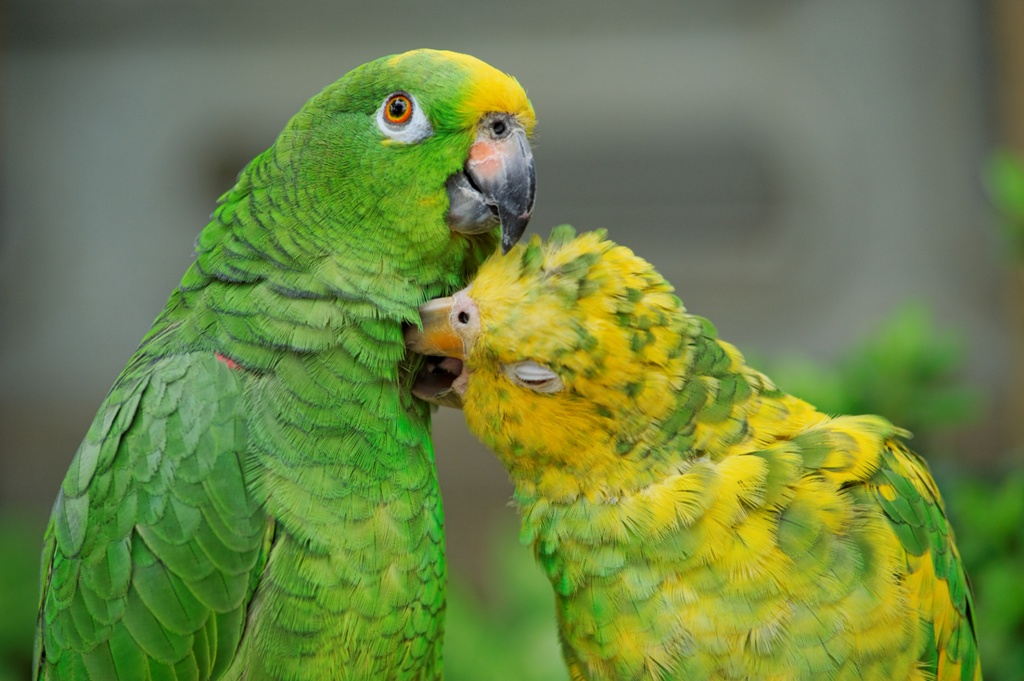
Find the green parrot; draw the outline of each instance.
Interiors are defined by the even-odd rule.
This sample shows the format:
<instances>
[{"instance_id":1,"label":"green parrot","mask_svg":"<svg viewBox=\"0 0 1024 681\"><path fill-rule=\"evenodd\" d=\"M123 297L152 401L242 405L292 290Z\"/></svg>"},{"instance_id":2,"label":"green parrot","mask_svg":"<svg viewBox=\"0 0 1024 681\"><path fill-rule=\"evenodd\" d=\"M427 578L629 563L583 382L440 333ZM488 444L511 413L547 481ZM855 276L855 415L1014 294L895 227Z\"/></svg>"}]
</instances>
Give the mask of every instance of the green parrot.
<instances>
[{"instance_id":1,"label":"green parrot","mask_svg":"<svg viewBox=\"0 0 1024 681\"><path fill-rule=\"evenodd\" d=\"M519 239L533 208L535 177L529 138L536 117L518 81L469 55L418 49L361 65L314 97L293 117L272 146L246 166L198 239L197 258L103 402L62 483L44 539L34 679L149 680L440 680L446 573L442 511L430 437L430 407L409 391L419 362L403 347L403 324L418 323L417 305L459 288L500 239L505 251Z\"/></svg>"},{"instance_id":2,"label":"green parrot","mask_svg":"<svg viewBox=\"0 0 1024 681\"><path fill-rule=\"evenodd\" d=\"M563 652L573 681L763 680L978 681L981 677L968 583L937 488L924 462L901 442L906 433L878 416L828 416L777 389L767 377L746 365L738 349L718 338L710 322L687 313L669 285L649 264L595 232L574 237L571 228L557 228L546 246L537 240L484 263L468 289L422 306L423 327L406 333L412 349L435 356L413 390L428 399L462 403L469 429L495 451L513 478L523 534L554 587Z\"/></svg>"}]
</instances>

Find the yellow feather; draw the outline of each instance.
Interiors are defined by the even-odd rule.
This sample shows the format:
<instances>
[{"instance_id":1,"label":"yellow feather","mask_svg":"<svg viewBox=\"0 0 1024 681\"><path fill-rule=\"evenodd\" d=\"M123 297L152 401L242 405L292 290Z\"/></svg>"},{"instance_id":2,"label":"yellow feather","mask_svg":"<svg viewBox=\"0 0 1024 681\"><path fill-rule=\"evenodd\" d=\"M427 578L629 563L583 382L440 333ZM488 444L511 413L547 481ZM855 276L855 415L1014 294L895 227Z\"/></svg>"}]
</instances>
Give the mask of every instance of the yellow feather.
<instances>
[{"instance_id":1,"label":"yellow feather","mask_svg":"<svg viewBox=\"0 0 1024 681\"><path fill-rule=\"evenodd\" d=\"M528 99L525 91L515 78L470 55L448 51L414 50L392 57L392 63L396 64L415 55L425 52L434 52L449 61L459 64L472 75L469 79L471 85L463 100L461 108L461 116L467 127L475 126L483 114L494 112L504 112L514 114L523 126L528 134L532 134L536 121L534 109Z\"/></svg>"}]
</instances>

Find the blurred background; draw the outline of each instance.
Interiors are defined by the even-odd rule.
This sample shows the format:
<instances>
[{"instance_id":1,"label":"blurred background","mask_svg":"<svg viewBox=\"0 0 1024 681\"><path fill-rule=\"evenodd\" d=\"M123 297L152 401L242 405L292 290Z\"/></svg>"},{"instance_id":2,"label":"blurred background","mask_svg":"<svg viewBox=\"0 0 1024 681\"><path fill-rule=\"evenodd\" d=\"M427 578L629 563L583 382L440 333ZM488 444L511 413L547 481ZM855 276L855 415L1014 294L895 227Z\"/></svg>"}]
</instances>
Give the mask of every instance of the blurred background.
<instances>
[{"instance_id":1,"label":"blurred background","mask_svg":"<svg viewBox=\"0 0 1024 681\"><path fill-rule=\"evenodd\" d=\"M1018 0L778 0L634 1L381 2L176 0L0 0L0 614L0 681L27 678L36 598L39 542L61 477L102 398L191 260L193 240L243 164L266 147L305 100L360 62L420 46L466 51L520 78L537 109L537 209L530 229L544 234L563 221L582 229L602 228L652 262L672 281L690 310L713 319L721 333L786 388L834 412L877 412L916 432L914 445L928 458L944 491L976 592L983 665L989 680L1024 679L1024 360L1024 172L1016 154L1024 151L1024 4ZM452 585L446 656L447 679L566 679L556 644L551 591L518 538L510 486L498 462L468 435L459 412L439 412L434 432L447 516Z\"/></svg>"}]
</instances>

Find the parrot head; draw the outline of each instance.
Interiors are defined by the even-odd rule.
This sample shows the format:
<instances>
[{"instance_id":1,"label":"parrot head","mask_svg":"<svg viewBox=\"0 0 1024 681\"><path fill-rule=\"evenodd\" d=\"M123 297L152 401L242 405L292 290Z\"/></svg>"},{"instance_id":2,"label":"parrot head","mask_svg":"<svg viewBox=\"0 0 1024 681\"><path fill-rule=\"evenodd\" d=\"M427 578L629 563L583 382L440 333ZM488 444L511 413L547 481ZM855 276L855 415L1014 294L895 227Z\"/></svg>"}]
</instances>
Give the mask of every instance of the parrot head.
<instances>
[{"instance_id":1,"label":"parrot head","mask_svg":"<svg viewBox=\"0 0 1024 681\"><path fill-rule=\"evenodd\" d=\"M626 449L669 413L684 379L687 341L696 332L671 286L651 266L628 249L605 240L601 231L574 236L571 226L557 227L546 245L536 236L527 246L519 245L506 257L492 257L483 263L472 284L451 296L430 301L420 308L423 328L406 331L408 347L430 358L413 391L421 398L440 404L462 407L471 430L502 457L518 457L506 466L544 465L544 458L576 457L575 463L586 467L585 457Z\"/></svg>"},{"instance_id":2,"label":"parrot head","mask_svg":"<svg viewBox=\"0 0 1024 681\"><path fill-rule=\"evenodd\" d=\"M529 140L535 123L534 110L518 81L473 57L452 52L423 49L381 58L357 67L308 101L288 123L272 147L245 167L236 186L222 197L213 222L198 239L200 270L223 280L247 280L255 271L283 291L303 289L291 272L309 272L333 290L346 290L345 278L356 269L378 279L376 288L417 283L426 298L460 287L479 261L493 250L498 237L505 252L520 239L533 210L536 174ZM251 264L259 252L273 264Z\"/></svg>"},{"instance_id":3,"label":"parrot head","mask_svg":"<svg viewBox=\"0 0 1024 681\"><path fill-rule=\"evenodd\" d=\"M443 213L445 225L454 233L468 235L489 233L500 226L502 247L505 252L518 241L533 211L536 174L529 139L536 121L532 106L517 80L470 56L452 52L422 49L375 60L355 69L309 102L292 124L305 136L311 164L299 164L313 186L324 185L329 196L353 197L370 219L376 210L384 225L399 223L412 216L424 216L417 228L426 231L437 227L429 219ZM429 241L427 233L419 241Z\"/></svg>"}]
</instances>

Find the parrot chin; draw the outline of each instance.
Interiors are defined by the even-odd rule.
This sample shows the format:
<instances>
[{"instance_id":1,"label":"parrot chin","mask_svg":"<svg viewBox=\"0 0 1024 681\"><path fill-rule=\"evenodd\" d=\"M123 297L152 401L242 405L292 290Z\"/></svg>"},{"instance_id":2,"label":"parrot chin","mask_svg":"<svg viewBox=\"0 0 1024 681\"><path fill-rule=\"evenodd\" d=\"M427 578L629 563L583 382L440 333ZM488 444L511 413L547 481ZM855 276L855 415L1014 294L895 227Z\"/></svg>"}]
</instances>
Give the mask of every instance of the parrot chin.
<instances>
[{"instance_id":1,"label":"parrot chin","mask_svg":"<svg viewBox=\"0 0 1024 681\"><path fill-rule=\"evenodd\" d=\"M468 377L468 373L465 369L465 363L460 359L448 357L427 356L423 367L417 376L412 388L413 395L432 404L458 409L462 409L461 394L464 390Z\"/></svg>"}]
</instances>

